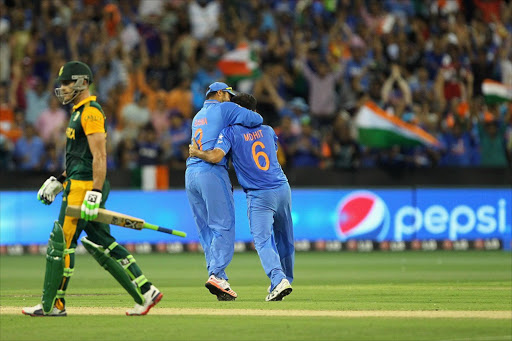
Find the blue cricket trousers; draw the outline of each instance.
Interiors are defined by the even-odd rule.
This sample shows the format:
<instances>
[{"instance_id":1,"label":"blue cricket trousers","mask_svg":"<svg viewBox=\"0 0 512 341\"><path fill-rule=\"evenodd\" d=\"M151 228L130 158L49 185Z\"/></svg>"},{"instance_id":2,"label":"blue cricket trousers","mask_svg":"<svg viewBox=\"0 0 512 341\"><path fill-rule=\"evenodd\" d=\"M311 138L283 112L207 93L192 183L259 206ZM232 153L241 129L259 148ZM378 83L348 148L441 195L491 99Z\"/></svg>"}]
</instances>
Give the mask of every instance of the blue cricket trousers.
<instances>
[{"instance_id":1,"label":"blue cricket trousers","mask_svg":"<svg viewBox=\"0 0 512 341\"><path fill-rule=\"evenodd\" d=\"M187 195L198 230L199 238L205 254L207 268L209 276L213 274L220 278L228 279L225 270L231 261L234 253L235 221L233 194L227 170L223 166L201 163L187 167L185 177L185 184Z\"/></svg>"},{"instance_id":2,"label":"blue cricket trousers","mask_svg":"<svg viewBox=\"0 0 512 341\"><path fill-rule=\"evenodd\" d=\"M265 272L271 281L271 290L280 283L282 279L287 278L292 284L293 278L294 254L295 256L293 228L291 213L291 192L289 184L286 183L277 188L266 190L248 190L246 194L247 198L248 214L251 233L254 239L256 249L258 253Z\"/></svg>"}]
</instances>

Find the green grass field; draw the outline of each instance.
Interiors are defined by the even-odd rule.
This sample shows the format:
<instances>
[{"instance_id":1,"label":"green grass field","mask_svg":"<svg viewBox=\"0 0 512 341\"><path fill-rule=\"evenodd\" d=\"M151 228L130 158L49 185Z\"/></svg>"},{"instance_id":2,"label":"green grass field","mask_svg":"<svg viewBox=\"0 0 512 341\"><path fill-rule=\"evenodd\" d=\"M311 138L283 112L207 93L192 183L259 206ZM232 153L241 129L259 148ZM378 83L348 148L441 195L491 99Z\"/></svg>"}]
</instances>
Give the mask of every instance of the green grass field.
<instances>
[{"instance_id":1,"label":"green grass field","mask_svg":"<svg viewBox=\"0 0 512 341\"><path fill-rule=\"evenodd\" d=\"M68 318L32 318L21 314L21 307L36 305L40 299L44 270L44 256L1 256L0 261L0 340L295 340L466 340L471 341L512 340L512 254L503 251L433 252L410 252L397 253L385 252L363 253L297 253L296 258L296 274L292 294L281 302L264 302L268 283L255 252L236 254L228 270L232 287L240 296L235 302L218 302L203 285L207 277L202 254L165 254L135 255L146 275L164 294L162 301L145 317L124 317L124 310L133 306L131 298L89 255L77 255L75 272L67 292Z\"/></svg>"}]
</instances>

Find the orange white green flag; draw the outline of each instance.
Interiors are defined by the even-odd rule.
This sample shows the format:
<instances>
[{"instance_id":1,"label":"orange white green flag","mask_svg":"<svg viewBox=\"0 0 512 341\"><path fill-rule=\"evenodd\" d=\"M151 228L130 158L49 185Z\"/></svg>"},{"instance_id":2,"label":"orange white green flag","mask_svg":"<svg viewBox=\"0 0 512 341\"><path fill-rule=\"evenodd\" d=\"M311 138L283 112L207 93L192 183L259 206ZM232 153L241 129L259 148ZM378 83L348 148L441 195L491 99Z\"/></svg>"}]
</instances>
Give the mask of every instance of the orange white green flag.
<instances>
[{"instance_id":1,"label":"orange white green flag","mask_svg":"<svg viewBox=\"0 0 512 341\"><path fill-rule=\"evenodd\" d=\"M485 79L482 83L482 92L484 96L486 103L490 104L495 103L500 103L508 101L512 101L512 87L506 85L502 83L489 79Z\"/></svg>"},{"instance_id":2,"label":"orange white green flag","mask_svg":"<svg viewBox=\"0 0 512 341\"><path fill-rule=\"evenodd\" d=\"M235 49L224 54L218 63L218 66L222 73L232 81L234 81L245 78L256 77L260 75L259 65L256 60L256 56L251 49L247 42L241 42Z\"/></svg>"},{"instance_id":3,"label":"orange white green flag","mask_svg":"<svg viewBox=\"0 0 512 341\"><path fill-rule=\"evenodd\" d=\"M405 122L397 117L391 115L369 100L358 112L355 119L355 123L358 130L358 140L360 144L370 147L381 148L388 148L395 145L406 146L413 146L422 145L439 147L441 145L437 139L416 125Z\"/></svg>"}]
</instances>

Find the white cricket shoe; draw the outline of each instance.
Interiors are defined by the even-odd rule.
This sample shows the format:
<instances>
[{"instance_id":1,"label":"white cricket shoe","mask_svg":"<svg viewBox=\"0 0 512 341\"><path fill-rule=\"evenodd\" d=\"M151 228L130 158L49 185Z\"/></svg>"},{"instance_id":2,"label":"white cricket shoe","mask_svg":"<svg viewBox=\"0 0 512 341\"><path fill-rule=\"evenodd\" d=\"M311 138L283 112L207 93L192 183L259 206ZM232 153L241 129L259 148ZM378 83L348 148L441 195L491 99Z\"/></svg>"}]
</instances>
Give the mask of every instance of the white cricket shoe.
<instances>
[{"instance_id":1,"label":"white cricket shoe","mask_svg":"<svg viewBox=\"0 0 512 341\"><path fill-rule=\"evenodd\" d=\"M283 279L266 298L265 300L268 301L281 301L285 296L289 295L292 291L292 287L288 280L287 279Z\"/></svg>"},{"instance_id":2,"label":"white cricket shoe","mask_svg":"<svg viewBox=\"0 0 512 341\"><path fill-rule=\"evenodd\" d=\"M126 311L126 316L135 316L146 315L152 307L153 307L162 299L163 295L155 286L151 285L150 289L143 295L144 299L144 304L142 305L136 303L133 309Z\"/></svg>"},{"instance_id":3,"label":"white cricket shoe","mask_svg":"<svg viewBox=\"0 0 512 341\"><path fill-rule=\"evenodd\" d=\"M237 298L237 294L230 288L230 284L224 279L216 277L215 275L211 275L205 284L205 287L209 289L210 293L216 295L219 301L232 301Z\"/></svg>"},{"instance_id":4,"label":"white cricket shoe","mask_svg":"<svg viewBox=\"0 0 512 341\"><path fill-rule=\"evenodd\" d=\"M23 314L35 317L44 316L53 316L51 317L60 316L67 316L66 310L65 309L61 310L55 307L53 307L52 311L46 314L44 312L42 306L42 304L39 304L33 307L25 307L21 310Z\"/></svg>"}]
</instances>

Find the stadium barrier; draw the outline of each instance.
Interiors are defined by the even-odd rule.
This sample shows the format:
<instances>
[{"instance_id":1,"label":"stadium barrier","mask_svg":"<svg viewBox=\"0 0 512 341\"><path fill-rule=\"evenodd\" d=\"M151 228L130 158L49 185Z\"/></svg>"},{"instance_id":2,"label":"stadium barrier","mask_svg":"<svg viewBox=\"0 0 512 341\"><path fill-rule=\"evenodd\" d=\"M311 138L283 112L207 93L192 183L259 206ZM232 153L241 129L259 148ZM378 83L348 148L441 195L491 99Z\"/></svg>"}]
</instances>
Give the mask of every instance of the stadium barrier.
<instances>
[{"instance_id":1,"label":"stadium barrier","mask_svg":"<svg viewBox=\"0 0 512 341\"><path fill-rule=\"evenodd\" d=\"M320 250L327 251L418 250L511 249L512 188L410 188L336 189L312 189L296 188L292 190L292 214L297 251ZM116 226L110 227L118 241L134 252L197 252L201 251L190 207L184 190L151 191L129 190L112 190L106 208L142 218L154 224L185 231L188 237L182 238L168 235L149 230L137 231ZM52 206L43 206L36 200L36 191L0 191L0 254L38 253L44 250L53 221L59 216L60 196ZM236 238L236 251L254 250L248 224L245 194L240 190L235 190ZM130 205L137 201L137 206Z\"/></svg>"}]
</instances>

